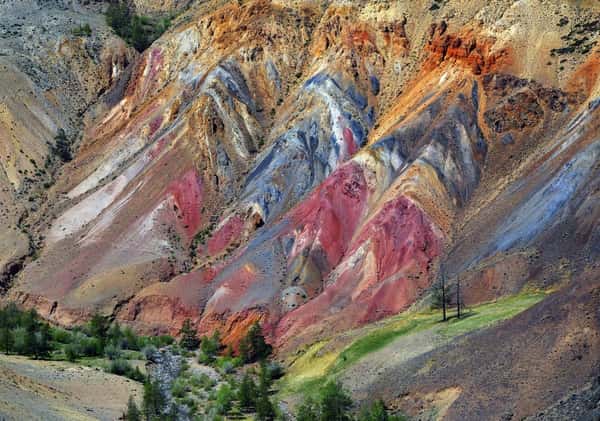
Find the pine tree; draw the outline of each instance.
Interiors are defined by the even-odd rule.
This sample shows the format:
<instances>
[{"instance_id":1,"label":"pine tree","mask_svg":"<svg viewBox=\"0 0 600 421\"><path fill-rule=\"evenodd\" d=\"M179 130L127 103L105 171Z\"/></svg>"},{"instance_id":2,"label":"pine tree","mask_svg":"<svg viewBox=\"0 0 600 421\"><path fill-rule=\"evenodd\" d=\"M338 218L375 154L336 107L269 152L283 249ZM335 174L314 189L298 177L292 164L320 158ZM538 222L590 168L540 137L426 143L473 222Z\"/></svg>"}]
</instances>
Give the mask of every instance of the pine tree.
<instances>
[{"instance_id":1,"label":"pine tree","mask_svg":"<svg viewBox=\"0 0 600 421\"><path fill-rule=\"evenodd\" d=\"M211 337L205 336L202 337L200 346L201 352L201 362L205 363L209 363L213 361L219 351L221 347L220 340L220 335L218 331L215 331Z\"/></svg>"},{"instance_id":2,"label":"pine tree","mask_svg":"<svg viewBox=\"0 0 600 421\"><path fill-rule=\"evenodd\" d=\"M352 401L340 384L332 382L328 382L321 390L321 396L320 405L321 413L320 419L330 421L349 421L350 419L349 411L352 405Z\"/></svg>"},{"instance_id":3,"label":"pine tree","mask_svg":"<svg viewBox=\"0 0 600 421\"><path fill-rule=\"evenodd\" d=\"M57 133L55 137L55 144L53 148L54 153L64 162L68 162L72 160L71 143L67 137L65 132L61 127Z\"/></svg>"},{"instance_id":4,"label":"pine tree","mask_svg":"<svg viewBox=\"0 0 600 421\"><path fill-rule=\"evenodd\" d=\"M264 395L260 394L257 400L256 405L256 414L257 420L262 421L270 421L274 419L276 414L273 404L270 400L268 395Z\"/></svg>"},{"instance_id":5,"label":"pine tree","mask_svg":"<svg viewBox=\"0 0 600 421\"><path fill-rule=\"evenodd\" d=\"M180 345L184 348L188 350L193 350L197 349L200 343L196 331L192 327L190 319L186 319L184 322L182 327L179 333L181 337L180 341Z\"/></svg>"},{"instance_id":6,"label":"pine tree","mask_svg":"<svg viewBox=\"0 0 600 421\"><path fill-rule=\"evenodd\" d=\"M48 324L42 323L39 328L37 332L35 332L35 343L33 351L35 358L47 358L50 354L52 347L50 340L51 339L50 328Z\"/></svg>"},{"instance_id":7,"label":"pine tree","mask_svg":"<svg viewBox=\"0 0 600 421\"><path fill-rule=\"evenodd\" d=\"M31 356L37 354L37 341L36 334L35 330L26 329L25 331L23 349L23 354Z\"/></svg>"},{"instance_id":8,"label":"pine tree","mask_svg":"<svg viewBox=\"0 0 600 421\"><path fill-rule=\"evenodd\" d=\"M247 411L254 409L256 406L257 395L258 393L256 386L251 376L247 372L243 378L239 388L238 394L238 398L241 408Z\"/></svg>"},{"instance_id":9,"label":"pine tree","mask_svg":"<svg viewBox=\"0 0 600 421\"><path fill-rule=\"evenodd\" d=\"M107 335L110 325L108 318L97 313L95 313L92 317L88 324L88 331L91 336L98 339L100 342L100 348L99 352L102 353L107 339Z\"/></svg>"},{"instance_id":10,"label":"pine tree","mask_svg":"<svg viewBox=\"0 0 600 421\"><path fill-rule=\"evenodd\" d=\"M267 344L264 337L261 326L258 322L255 322L249 329L245 337L240 342L239 349L240 355L244 361L244 362L249 363L261 360L263 360L271 354L272 349L271 345Z\"/></svg>"},{"instance_id":11,"label":"pine tree","mask_svg":"<svg viewBox=\"0 0 600 421\"><path fill-rule=\"evenodd\" d=\"M4 327L0 329L0 343L5 353L8 354L12 351L14 344L14 337L11 331L8 327Z\"/></svg>"},{"instance_id":12,"label":"pine tree","mask_svg":"<svg viewBox=\"0 0 600 421\"><path fill-rule=\"evenodd\" d=\"M270 399L270 394L271 380L268 369L263 362L259 375L259 381L258 392L256 402L256 407L257 419L261 421L273 420L275 416L275 410Z\"/></svg>"},{"instance_id":13,"label":"pine tree","mask_svg":"<svg viewBox=\"0 0 600 421\"><path fill-rule=\"evenodd\" d=\"M133 398L133 396L130 396L128 402L127 411L125 415L125 420L128 421L140 421L142 420L141 413L136 404Z\"/></svg>"},{"instance_id":14,"label":"pine tree","mask_svg":"<svg viewBox=\"0 0 600 421\"><path fill-rule=\"evenodd\" d=\"M165 397L160 389L158 381L148 380L144 385L143 405L143 410L145 418L150 420L156 417L160 417L163 412L166 405Z\"/></svg>"}]
</instances>

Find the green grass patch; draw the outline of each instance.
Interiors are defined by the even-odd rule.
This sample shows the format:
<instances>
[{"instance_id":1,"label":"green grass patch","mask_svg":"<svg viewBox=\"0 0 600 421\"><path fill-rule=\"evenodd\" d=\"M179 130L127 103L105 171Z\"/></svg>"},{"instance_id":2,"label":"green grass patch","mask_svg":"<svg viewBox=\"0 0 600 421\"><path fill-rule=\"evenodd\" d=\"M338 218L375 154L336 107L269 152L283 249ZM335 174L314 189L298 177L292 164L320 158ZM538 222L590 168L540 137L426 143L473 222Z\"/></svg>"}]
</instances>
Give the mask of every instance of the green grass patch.
<instances>
[{"instance_id":1,"label":"green grass patch","mask_svg":"<svg viewBox=\"0 0 600 421\"><path fill-rule=\"evenodd\" d=\"M460 335L489 327L504 320L511 318L542 300L550 292L538 291L526 291L519 294L492 302L479 305L466 310L459 320L452 311L448 314L452 317L446 322L441 322L442 316L441 311L406 312L388 319L376 325L365 334L359 337L347 347L339 351L320 352L327 342L320 342L313 345L293 363L280 383L280 394L285 395L300 393L307 394L330 378L334 378L340 373L366 356L385 347L401 337L425 331L431 331L436 334L441 345Z\"/></svg>"}]
</instances>

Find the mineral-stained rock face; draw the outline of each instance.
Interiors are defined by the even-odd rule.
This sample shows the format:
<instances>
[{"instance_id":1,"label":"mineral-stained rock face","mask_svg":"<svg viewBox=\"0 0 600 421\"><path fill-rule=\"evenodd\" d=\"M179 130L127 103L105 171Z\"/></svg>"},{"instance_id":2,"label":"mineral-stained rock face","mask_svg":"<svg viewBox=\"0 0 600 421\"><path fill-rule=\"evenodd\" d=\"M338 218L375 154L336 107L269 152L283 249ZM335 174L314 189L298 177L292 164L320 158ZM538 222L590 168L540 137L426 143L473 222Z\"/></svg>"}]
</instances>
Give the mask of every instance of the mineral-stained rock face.
<instances>
[{"instance_id":1,"label":"mineral-stained rock face","mask_svg":"<svg viewBox=\"0 0 600 421\"><path fill-rule=\"evenodd\" d=\"M99 9L65 1L33 1L4 1L0 6L0 149L0 279L2 289L9 287L29 255L33 255L40 239L33 228L37 219L31 214L43 213L44 203L59 161L54 155L55 137L62 128L68 139L75 143L83 114L102 91L107 90L125 71L135 54L124 42L110 33ZM72 32L87 23L92 31L89 36L76 36Z\"/></svg>"},{"instance_id":2,"label":"mineral-stained rock face","mask_svg":"<svg viewBox=\"0 0 600 421\"><path fill-rule=\"evenodd\" d=\"M322 3L255 0L242 2L134 2L141 11L181 10L172 27L136 60L123 45L108 37L98 51L89 40L66 38L53 49L71 60L69 70L93 80L78 80L87 105L97 89L109 89L93 111L88 111L81 145L73 161L63 168L30 232L44 236L38 259L25 264L8 296L61 324L77 323L99 310L143 331L176 333L184 319L191 318L202 334L219 328L225 341L235 346L252 322L261 320L270 341L283 356L304 344L405 311L428 294L436 278L463 279L464 303L474 304L519 291L527 284L536 286L563 285L566 274L587 277L600 252L598 104L600 100L597 5L585 7L557 1L439 2L334 2ZM59 124L64 98L52 90L35 90L27 99L28 136L45 139ZM14 62L4 76L23 86L33 83ZM6 180L24 184L12 160L2 161ZM98 66L72 59L90 48ZM9 118L25 100L11 102L3 93ZM34 110L49 102L57 105L43 109L57 113L41 118ZM1 192L17 202L19 186ZM12 131L7 124L1 147L14 147L4 139Z\"/></svg>"}]
</instances>

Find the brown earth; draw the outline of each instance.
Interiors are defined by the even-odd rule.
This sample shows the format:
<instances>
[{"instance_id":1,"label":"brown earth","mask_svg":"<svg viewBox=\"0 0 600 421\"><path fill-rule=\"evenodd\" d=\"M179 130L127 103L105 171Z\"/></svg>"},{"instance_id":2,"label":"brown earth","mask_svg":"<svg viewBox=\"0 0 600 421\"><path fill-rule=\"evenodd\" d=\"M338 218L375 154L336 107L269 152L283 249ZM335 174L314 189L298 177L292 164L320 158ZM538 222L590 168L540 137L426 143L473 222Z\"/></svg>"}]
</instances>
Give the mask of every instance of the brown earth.
<instances>
[{"instance_id":1,"label":"brown earth","mask_svg":"<svg viewBox=\"0 0 600 421\"><path fill-rule=\"evenodd\" d=\"M0 414L4 420L38 420L42 421L57 420L114 420L119 418L126 409L129 396L134 396L139 405L142 395L142 385L127 378L106 373L102 370L64 362L30 360L24 357L0 355Z\"/></svg>"}]
</instances>

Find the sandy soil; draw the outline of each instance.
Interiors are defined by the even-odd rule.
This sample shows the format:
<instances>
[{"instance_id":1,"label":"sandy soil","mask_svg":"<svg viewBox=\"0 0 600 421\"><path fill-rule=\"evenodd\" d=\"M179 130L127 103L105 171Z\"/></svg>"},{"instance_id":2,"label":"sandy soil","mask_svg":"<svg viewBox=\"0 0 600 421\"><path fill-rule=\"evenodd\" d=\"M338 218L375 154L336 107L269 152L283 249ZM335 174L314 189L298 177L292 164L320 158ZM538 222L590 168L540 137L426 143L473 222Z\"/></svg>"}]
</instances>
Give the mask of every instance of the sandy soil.
<instances>
[{"instance_id":1,"label":"sandy soil","mask_svg":"<svg viewBox=\"0 0 600 421\"><path fill-rule=\"evenodd\" d=\"M114 420L119 418L126 407L130 394L140 400L142 395L142 385L126 378L106 373L101 370L64 362L30 360L24 357L0 355L0 417L4 420Z\"/></svg>"}]
</instances>

